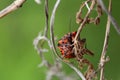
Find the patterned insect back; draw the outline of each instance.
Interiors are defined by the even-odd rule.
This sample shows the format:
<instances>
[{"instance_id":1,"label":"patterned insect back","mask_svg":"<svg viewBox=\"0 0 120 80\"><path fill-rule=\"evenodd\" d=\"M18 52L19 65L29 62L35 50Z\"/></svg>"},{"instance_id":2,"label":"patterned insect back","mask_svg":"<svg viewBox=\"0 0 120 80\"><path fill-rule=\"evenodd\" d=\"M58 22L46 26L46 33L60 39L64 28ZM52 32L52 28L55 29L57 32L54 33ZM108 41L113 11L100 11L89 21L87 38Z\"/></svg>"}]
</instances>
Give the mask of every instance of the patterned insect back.
<instances>
[{"instance_id":1,"label":"patterned insect back","mask_svg":"<svg viewBox=\"0 0 120 80\"><path fill-rule=\"evenodd\" d=\"M77 60L80 67L81 69L85 63L86 64L88 65L88 69L86 71L85 76L86 80L92 80L90 78L94 77L96 75L93 75L94 71L95 71L92 64L89 60L84 58L83 56L84 54L91 55L93 56L94 54L89 50L85 47L86 39L81 39L79 38L76 44L74 41L75 37L77 32L76 31L74 32L68 33L63 36L58 42L58 47L61 53L63 59L64 58L71 59L72 58L76 58L76 60ZM76 50L78 52L75 52L75 48Z\"/></svg>"},{"instance_id":2,"label":"patterned insect back","mask_svg":"<svg viewBox=\"0 0 120 80\"><path fill-rule=\"evenodd\" d=\"M58 47L60 51L63 58L70 58L68 59L72 58L75 58L76 57L74 51L73 47L74 49L74 39L76 35L77 32L76 31L74 32L68 33L61 38L58 42ZM77 45L79 45L79 46L78 50L83 50L78 52L80 53L77 53L81 55L81 56L85 54L88 54L93 55L93 53L89 50L85 48L84 47L86 40L87 39L81 39L83 40L79 40Z\"/></svg>"},{"instance_id":3,"label":"patterned insect back","mask_svg":"<svg viewBox=\"0 0 120 80\"><path fill-rule=\"evenodd\" d=\"M73 46L73 41L77 32L71 32L73 33L69 33L63 36L62 39L61 38L58 42L58 47L61 53L63 58L75 58L75 55L73 50L74 44Z\"/></svg>"}]
</instances>

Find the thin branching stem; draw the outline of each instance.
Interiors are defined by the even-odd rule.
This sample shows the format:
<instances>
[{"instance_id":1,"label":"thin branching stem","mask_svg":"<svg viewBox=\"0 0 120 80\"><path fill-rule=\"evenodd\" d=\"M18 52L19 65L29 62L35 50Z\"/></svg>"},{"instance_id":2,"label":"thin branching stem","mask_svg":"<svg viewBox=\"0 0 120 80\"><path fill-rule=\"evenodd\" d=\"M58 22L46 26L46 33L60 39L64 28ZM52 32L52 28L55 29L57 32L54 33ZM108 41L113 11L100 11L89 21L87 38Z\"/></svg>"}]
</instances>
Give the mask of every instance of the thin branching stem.
<instances>
[{"instance_id":1,"label":"thin branching stem","mask_svg":"<svg viewBox=\"0 0 120 80\"><path fill-rule=\"evenodd\" d=\"M0 18L1 18L14 11L21 7L26 0L15 0L15 1L4 9L0 11Z\"/></svg>"},{"instance_id":2,"label":"thin branching stem","mask_svg":"<svg viewBox=\"0 0 120 80\"><path fill-rule=\"evenodd\" d=\"M91 5L83 21L80 25L77 31L77 33L74 40L75 41L78 39L81 32L89 16L95 5L95 0L93 0Z\"/></svg>"},{"instance_id":3,"label":"thin branching stem","mask_svg":"<svg viewBox=\"0 0 120 80\"><path fill-rule=\"evenodd\" d=\"M101 52L100 65L101 69L100 70L100 80L104 80L104 65L106 61L107 60L109 59L106 59L105 55L106 57L106 52L108 47L108 43L110 30L110 17L108 15L108 22L107 20L106 30L104 42L102 53ZM109 7L108 11L111 12L111 0L109 0Z\"/></svg>"},{"instance_id":4,"label":"thin branching stem","mask_svg":"<svg viewBox=\"0 0 120 80\"><path fill-rule=\"evenodd\" d=\"M45 0L45 16L46 14L45 19L46 19L45 22L44 34L39 33L39 35L35 38L33 43L35 47L35 48L38 52L39 55L42 60L41 64L38 66L40 67L44 65L47 67L50 67L50 64L49 63L45 58L43 54L44 53L49 50L45 49L43 49L43 46L46 41L51 48L51 43L47 36L48 34L48 15L49 17L48 10L48 0Z\"/></svg>"}]
</instances>

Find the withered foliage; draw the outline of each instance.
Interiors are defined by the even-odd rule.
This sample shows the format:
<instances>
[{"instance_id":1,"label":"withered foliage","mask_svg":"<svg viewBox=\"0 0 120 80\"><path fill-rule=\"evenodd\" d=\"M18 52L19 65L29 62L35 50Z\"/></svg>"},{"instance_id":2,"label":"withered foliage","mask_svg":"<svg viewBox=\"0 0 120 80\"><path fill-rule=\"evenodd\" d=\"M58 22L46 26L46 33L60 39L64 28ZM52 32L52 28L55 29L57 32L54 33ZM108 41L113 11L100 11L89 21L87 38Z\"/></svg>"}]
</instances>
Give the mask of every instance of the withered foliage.
<instances>
[{"instance_id":1,"label":"withered foliage","mask_svg":"<svg viewBox=\"0 0 120 80\"><path fill-rule=\"evenodd\" d=\"M80 38L78 36L80 36L80 33L86 24L95 23L93 24L98 25L100 22L100 16L103 14L101 6L98 4L96 0L86 0L86 1L81 4L83 5L81 5L79 10L76 15L76 23L79 24L80 24L80 25L77 32L78 32L78 35L76 35L76 37L74 41L74 49L76 57L77 60L80 66L83 67L84 64L87 64L88 68L86 71L85 76L86 80L91 80L96 77L95 70L93 65L89 60L84 58L83 56L84 54L88 54L93 55L92 51L89 50L85 48L85 41L81 39L80 41ZM95 17L90 16L92 11L94 10L94 7L97 14L97 16ZM85 16L82 16L83 8L87 8L88 10ZM89 6L88 4L90 4L90 8Z\"/></svg>"},{"instance_id":2,"label":"withered foliage","mask_svg":"<svg viewBox=\"0 0 120 80\"><path fill-rule=\"evenodd\" d=\"M92 23L96 24L96 25L100 23L100 16L103 14L101 6L95 1L97 0L88 0L84 2L81 4L81 5L79 10L76 15L76 23L78 24L82 23L85 17L82 17L82 13L85 11L82 9L86 7L88 10L87 14L88 13L92 11L91 10L93 11L94 9L92 8L96 8L95 11L96 9L97 16L95 18L91 17L89 16L91 15L88 16L85 23L87 24ZM91 4L90 8L89 5L87 4L91 3Z\"/></svg>"},{"instance_id":3,"label":"withered foliage","mask_svg":"<svg viewBox=\"0 0 120 80\"><path fill-rule=\"evenodd\" d=\"M43 34L39 34L35 39L34 42L34 46L40 56L42 60L42 64L41 62L40 66L46 66L48 69L47 73L46 80L51 80L53 76L57 76L60 80L75 80L75 78L74 77L70 75L66 75L62 70L62 65L60 62L60 61L65 63L66 64L76 72L82 80L94 80L92 79L96 78L96 74L99 70L100 72L100 80L105 80L104 75L104 66L107 61L109 61L109 59L110 58L106 57L106 52L108 44L108 41L110 29L110 20L111 22L118 33L120 34L120 29L117 23L114 18L111 14L111 0L109 0L109 10L107 10L102 0L85 0L81 5L80 3L80 8L76 15L76 23L80 25L79 26L74 37L75 38L71 40L69 46L64 43L66 45L62 45L62 48L59 44L59 48L64 51L68 51L66 55L64 55L65 53L66 52L62 52L62 58L57 52L55 43L54 30L54 24L55 14L58 6L60 2L60 0L56 0L56 2L53 9L50 20L50 27L49 25L48 18L49 20L48 5L48 0L45 0L45 12L46 16L45 29ZM93 52L85 47L86 41L86 39L81 39L80 36L82 29L88 24L93 23L96 25L100 24L100 18L103 13L104 10L107 15L108 15L108 19L106 27L106 31L104 43L103 50L101 56L99 65L97 70L94 69L94 65L90 62L90 60L84 58L85 53L86 54L94 56ZM2 18L8 14L21 7L22 5L26 0L15 0L15 1L4 9L0 11L0 18ZM48 49L45 49L43 46L46 41L47 43L50 48L57 57L55 58L54 56L54 64L52 64L45 58L44 53L48 51ZM80 69L77 68L70 62L63 59L65 58L75 58L76 62L77 62ZM84 77L80 70L81 69L84 68L84 65L87 65L87 69L84 75ZM91 12L94 11L97 13L97 16L93 17L91 16ZM87 8L87 12L84 17L83 14L84 9L82 8ZM41 0L35 0L39 5L41 2ZM48 38L48 32L50 32L50 38ZM66 36L62 39L66 40ZM48 31L48 28L50 28L50 31ZM66 56L67 54L67 57L64 56ZM70 32L69 34L71 34ZM58 43L60 43L59 41Z\"/></svg>"}]
</instances>

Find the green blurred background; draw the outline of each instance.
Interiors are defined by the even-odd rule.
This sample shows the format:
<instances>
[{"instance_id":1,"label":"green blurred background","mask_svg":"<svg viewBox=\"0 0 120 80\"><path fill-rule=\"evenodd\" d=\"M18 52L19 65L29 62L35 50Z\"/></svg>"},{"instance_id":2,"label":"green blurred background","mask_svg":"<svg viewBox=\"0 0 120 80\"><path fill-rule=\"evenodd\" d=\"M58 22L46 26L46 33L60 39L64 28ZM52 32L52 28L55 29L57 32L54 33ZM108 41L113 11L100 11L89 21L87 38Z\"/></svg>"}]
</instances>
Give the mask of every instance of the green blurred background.
<instances>
[{"instance_id":1,"label":"green blurred background","mask_svg":"<svg viewBox=\"0 0 120 80\"><path fill-rule=\"evenodd\" d=\"M44 4L44 0L42 0L42 4L41 5L37 5L34 1L35 0L27 0L25 4L19 9L15 11L1 19L0 20L0 80L45 80L45 72L47 69L43 67L39 68L38 66L41 60L39 56L38 55L36 50L34 50L33 42L34 38L38 35L38 32L43 30L44 28L45 23ZM55 25L55 36L59 39L65 34L71 31L73 31L77 30L78 26L75 22L75 17L76 13L78 10L80 5L83 0L73 0L75 1L67 0L61 0L61 2L58 9L56 14ZM96 26L92 24L86 26L83 30L81 36L82 37L87 39L87 47L95 53L95 57L88 57L93 64L94 62L95 67L97 67L102 49L104 38L105 29L106 23L106 17L108 17L104 14L101 18L101 22L99 26ZM107 53L109 56L111 60L106 64L105 69L105 77L109 80L120 80L120 34L119 36L113 27L112 25L111 28L109 44L109 45ZM120 1L118 0L113 0L112 11L112 13L115 18L119 24L120 26L120 13L119 9L120 5ZM6 6L13 2L13 0L0 0L0 10L2 10ZM49 0L49 10L50 14L55 2L55 0ZM67 74L72 71L68 66L64 65L64 70L65 70ZM107 5L107 0L106 3ZM70 28L71 25L71 30Z\"/></svg>"}]
</instances>

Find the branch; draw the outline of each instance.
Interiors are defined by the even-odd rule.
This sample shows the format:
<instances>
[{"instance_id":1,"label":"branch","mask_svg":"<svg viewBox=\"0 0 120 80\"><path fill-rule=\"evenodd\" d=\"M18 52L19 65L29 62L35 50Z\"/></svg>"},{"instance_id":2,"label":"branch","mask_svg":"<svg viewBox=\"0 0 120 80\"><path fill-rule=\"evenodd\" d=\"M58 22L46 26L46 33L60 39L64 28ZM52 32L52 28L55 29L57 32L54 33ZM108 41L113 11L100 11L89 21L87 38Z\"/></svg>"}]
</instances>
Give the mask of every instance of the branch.
<instances>
[{"instance_id":1,"label":"branch","mask_svg":"<svg viewBox=\"0 0 120 80\"><path fill-rule=\"evenodd\" d=\"M104 43L102 53L101 54L100 65L99 65L101 69L100 70L100 80L104 80L104 67L105 63L109 60L107 56L107 58L105 57L108 46L108 42L110 30L110 16L108 16L108 22L107 20L106 30ZM109 0L109 9L108 10L110 14L111 11L111 0Z\"/></svg>"},{"instance_id":2,"label":"branch","mask_svg":"<svg viewBox=\"0 0 120 80\"><path fill-rule=\"evenodd\" d=\"M83 21L79 27L77 31L77 33L75 37L74 41L78 41L76 40L78 39L83 27L84 27L85 24L90 14L93 9L95 4L95 0L92 0L92 4L91 5L89 9L88 7L88 11ZM81 7L79 11L80 13L81 11ZM88 2L90 0L86 1ZM82 7L83 7L83 6L82 5Z\"/></svg>"},{"instance_id":3,"label":"branch","mask_svg":"<svg viewBox=\"0 0 120 80\"><path fill-rule=\"evenodd\" d=\"M51 40L52 48L55 54L58 58L60 58L59 53L58 55L55 45L54 34L53 30L54 32L54 24L55 14L58 6L60 2L60 0L57 0L54 6L50 20L50 36Z\"/></svg>"},{"instance_id":4,"label":"branch","mask_svg":"<svg viewBox=\"0 0 120 80\"><path fill-rule=\"evenodd\" d=\"M49 47L51 48L51 44L50 41L47 36L48 34L48 15L49 17L48 12L48 0L45 0L45 16L46 14L45 19L45 25L44 34L43 35L39 33L39 35L35 38L33 43L35 48L38 52L38 53L42 60L41 64L39 65L40 67L44 65L48 67L50 67L51 64L46 60L43 54L44 53L49 50L43 48L43 46L46 40L46 42L47 42Z\"/></svg>"},{"instance_id":5,"label":"branch","mask_svg":"<svg viewBox=\"0 0 120 80\"><path fill-rule=\"evenodd\" d=\"M115 29L118 33L120 36L120 27L117 23L114 18L111 14L106 8L102 0L97 0L97 1L102 8L109 17L111 22L113 25Z\"/></svg>"},{"instance_id":6,"label":"branch","mask_svg":"<svg viewBox=\"0 0 120 80\"><path fill-rule=\"evenodd\" d=\"M15 0L13 3L1 11L0 12L0 18L4 17L5 16L13 11L14 11L21 7L22 5L26 0Z\"/></svg>"},{"instance_id":7,"label":"branch","mask_svg":"<svg viewBox=\"0 0 120 80\"><path fill-rule=\"evenodd\" d=\"M53 29L54 25L55 13L58 6L60 2L60 0L57 0L57 1L53 9L50 21L50 35L51 39L52 47L53 50L55 55L56 55L58 59L66 64L76 72L82 80L86 80L83 74L74 66L70 63L64 62L60 56L59 55L57 51L55 45L54 34L53 30L54 32L54 27Z\"/></svg>"}]
</instances>

